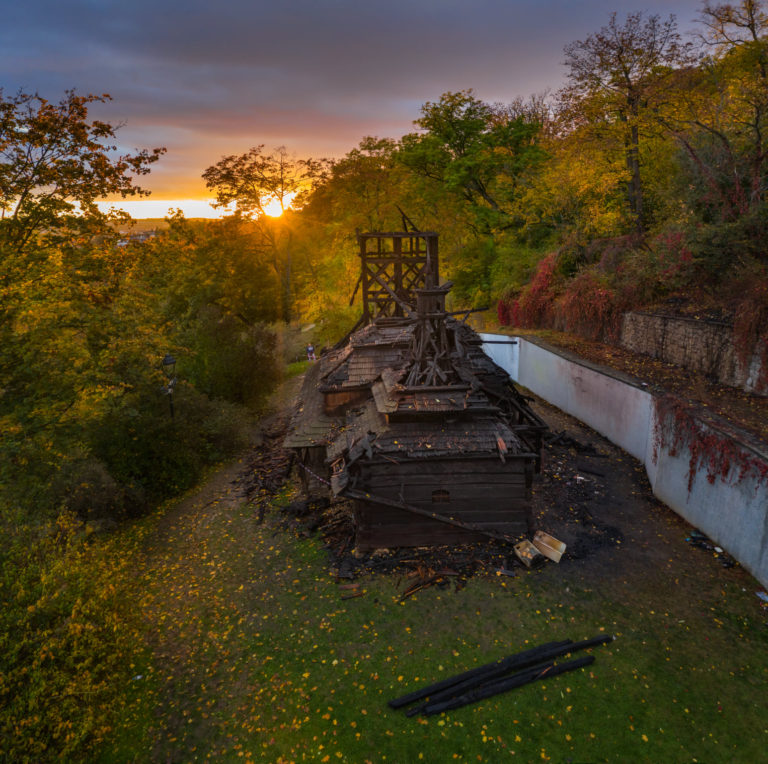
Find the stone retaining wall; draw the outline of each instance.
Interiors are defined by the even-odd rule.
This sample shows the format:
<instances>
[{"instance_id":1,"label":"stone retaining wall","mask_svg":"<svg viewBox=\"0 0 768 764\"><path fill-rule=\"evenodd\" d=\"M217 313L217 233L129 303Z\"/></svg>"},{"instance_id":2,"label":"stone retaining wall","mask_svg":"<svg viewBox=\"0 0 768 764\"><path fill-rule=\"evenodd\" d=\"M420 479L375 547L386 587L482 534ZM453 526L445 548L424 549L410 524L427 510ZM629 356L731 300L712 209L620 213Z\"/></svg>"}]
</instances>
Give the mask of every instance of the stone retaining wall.
<instances>
[{"instance_id":1,"label":"stone retaining wall","mask_svg":"<svg viewBox=\"0 0 768 764\"><path fill-rule=\"evenodd\" d=\"M753 392L768 394L767 385L758 386L760 363L758 355L754 353L749 365L742 363L735 349L732 325L724 323L690 318L638 312L624 314L620 339L620 345L628 350L646 355L709 375L721 383Z\"/></svg>"}]
</instances>

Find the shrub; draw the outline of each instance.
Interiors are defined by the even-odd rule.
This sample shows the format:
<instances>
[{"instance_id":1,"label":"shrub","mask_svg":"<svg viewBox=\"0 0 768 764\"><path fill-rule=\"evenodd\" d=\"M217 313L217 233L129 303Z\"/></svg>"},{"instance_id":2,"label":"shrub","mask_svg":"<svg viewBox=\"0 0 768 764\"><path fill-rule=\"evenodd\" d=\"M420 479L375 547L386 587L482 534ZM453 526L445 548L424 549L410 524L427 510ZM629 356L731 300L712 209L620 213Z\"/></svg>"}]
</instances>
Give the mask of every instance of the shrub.
<instances>
[{"instance_id":1,"label":"shrub","mask_svg":"<svg viewBox=\"0 0 768 764\"><path fill-rule=\"evenodd\" d=\"M500 298L497 303L497 315L498 321L501 326L505 326L510 325L511 321L512 313L510 304L506 300L505 298Z\"/></svg>"},{"instance_id":2,"label":"shrub","mask_svg":"<svg viewBox=\"0 0 768 764\"><path fill-rule=\"evenodd\" d=\"M740 361L745 367L751 363L753 355L757 354L760 365L756 388L761 389L768 387L768 266L753 262L743 269L739 278L733 284L739 294L734 313L734 335L736 350Z\"/></svg>"},{"instance_id":3,"label":"shrub","mask_svg":"<svg viewBox=\"0 0 768 764\"><path fill-rule=\"evenodd\" d=\"M552 315L552 307L555 296L555 274L557 263L557 254L553 253L541 260L530 283L522 292L519 298L512 303L511 312L511 317L514 324L527 328L534 328L546 325Z\"/></svg>"},{"instance_id":4,"label":"shrub","mask_svg":"<svg viewBox=\"0 0 768 764\"><path fill-rule=\"evenodd\" d=\"M70 513L63 513L45 529L7 521L14 508L3 506L3 544L0 553L0 585L3 604L0 614L0 761L86 761L94 748L113 735L116 714L132 676L137 673L135 636L139 614L128 590L135 577L137 551L123 539L113 538L85 542L81 532L82 524Z\"/></svg>"},{"instance_id":5,"label":"shrub","mask_svg":"<svg viewBox=\"0 0 768 764\"><path fill-rule=\"evenodd\" d=\"M79 460L66 465L54 481L52 488L52 495L57 504L65 508L83 520L102 518L116 518L123 515L125 506L125 492L109 472L104 463L92 457Z\"/></svg>"},{"instance_id":6,"label":"shrub","mask_svg":"<svg viewBox=\"0 0 768 764\"><path fill-rule=\"evenodd\" d=\"M241 450L247 443L252 415L245 407L218 400L212 400L183 382L178 386L174 395L174 415L172 419L168 399L157 390L147 389L126 401L124 406L111 412L92 427L88 435L90 450L103 464L124 493L123 514L130 517L142 514L150 504L169 497L190 487L196 482L203 468Z\"/></svg>"},{"instance_id":7,"label":"shrub","mask_svg":"<svg viewBox=\"0 0 768 764\"><path fill-rule=\"evenodd\" d=\"M556 317L556 328L580 334L591 339L599 339L616 340L620 330L622 308L614 290L609 287L605 279L598 277L591 269L583 272L568 282L563 294L558 300L554 310Z\"/></svg>"},{"instance_id":8,"label":"shrub","mask_svg":"<svg viewBox=\"0 0 768 764\"><path fill-rule=\"evenodd\" d=\"M277 339L274 331L262 324L248 325L229 314L223 314L214 307L209 307L200 312L189 333L189 343L194 351L187 362L185 372L198 389L209 396L255 408L260 407L280 379L280 370L276 351Z\"/></svg>"},{"instance_id":9,"label":"shrub","mask_svg":"<svg viewBox=\"0 0 768 764\"><path fill-rule=\"evenodd\" d=\"M653 252L655 256L655 271L654 275L657 282L659 291L668 293L672 291L687 287L691 282L696 280L696 271L693 254L688 245L688 240L686 234L678 229L665 230L657 236L653 243Z\"/></svg>"}]
</instances>

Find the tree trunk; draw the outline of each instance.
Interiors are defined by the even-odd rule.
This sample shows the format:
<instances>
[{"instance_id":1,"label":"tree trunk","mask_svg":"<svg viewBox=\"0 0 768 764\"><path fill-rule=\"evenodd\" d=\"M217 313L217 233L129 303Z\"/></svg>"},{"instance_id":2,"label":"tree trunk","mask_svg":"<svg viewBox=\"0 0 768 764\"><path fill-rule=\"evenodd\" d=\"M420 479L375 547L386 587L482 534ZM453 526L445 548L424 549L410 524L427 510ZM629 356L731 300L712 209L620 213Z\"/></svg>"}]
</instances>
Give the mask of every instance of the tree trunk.
<instances>
[{"instance_id":1,"label":"tree trunk","mask_svg":"<svg viewBox=\"0 0 768 764\"><path fill-rule=\"evenodd\" d=\"M638 234L643 235L645 228L642 181L640 173L639 138L639 129L637 123L639 116L639 106L635 98L630 97L629 102L629 120L626 145L626 162L629 173L628 194L629 207L635 219L635 227Z\"/></svg>"},{"instance_id":2,"label":"tree trunk","mask_svg":"<svg viewBox=\"0 0 768 764\"><path fill-rule=\"evenodd\" d=\"M286 324L291 322L292 314L292 256L290 234L289 239L285 252L285 258L283 280L283 292L282 296L283 308L283 317Z\"/></svg>"}]
</instances>

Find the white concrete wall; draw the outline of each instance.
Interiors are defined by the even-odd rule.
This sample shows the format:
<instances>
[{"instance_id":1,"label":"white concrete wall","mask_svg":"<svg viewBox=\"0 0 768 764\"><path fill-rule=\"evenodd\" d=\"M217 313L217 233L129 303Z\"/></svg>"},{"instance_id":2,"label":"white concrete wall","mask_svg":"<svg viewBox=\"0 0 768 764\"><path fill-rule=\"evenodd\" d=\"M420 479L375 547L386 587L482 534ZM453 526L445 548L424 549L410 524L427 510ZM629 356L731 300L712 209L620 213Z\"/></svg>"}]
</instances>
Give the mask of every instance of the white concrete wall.
<instances>
[{"instance_id":1,"label":"white concrete wall","mask_svg":"<svg viewBox=\"0 0 768 764\"><path fill-rule=\"evenodd\" d=\"M520 344L516 338L500 335L479 333L484 342L492 340L498 343L509 343L514 341L516 344L495 344L491 343L482 345L484 352L497 364L506 370L512 379L517 380L519 359L519 352Z\"/></svg>"},{"instance_id":2,"label":"white concrete wall","mask_svg":"<svg viewBox=\"0 0 768 764\"><path fill-rule=\"evenodd\" d=\"M684 447L673 457L665 447L654 450L655 409L653 396L634 381L621 374L589 363L563 352L518 337L518 345L483 345L485 352L509 373L512 379L555 406L577 418L644 463L654 493L659 499L725 549L764 585L768 587L768 485L756 476L731 474L724 480L708 481L705 467L698 469L689 492L688 481L690 453ZM768 456L722 432L721 437L731 437L735 446L768 465ZM503 339L502 335L482 334L482 339Z\"/></svg>"},{"instance_id":3,"label":"white concrete wall","mask_svg":"<svg viewBox=\"0 0 768 764\"><path fill-rule=\"evenodd\" d=\"M708 479L706 465L701 466L695 474L689 490L690 451L682 447L675 456L671 455L668 448L657 449L657 458L654 462L651 448L646 459L646 467L654 494L662 501L727 551L755 576L763 585L768 586L768 485L753 474L739 476L740 466L734 464L724 480L718 476L712 483ZM748 458L763 460L763 456L754 452L750 447L720 431L716 431L719 437L726 437ZM650 427L653 434L656 420L655 411Z\"/></svg>"},{"instance_id":4,"label":"white concrete wall","mask_svg":"<svg viewBox=\"0 0 768 764\"><path fill-rule=\"evenodd\" d=\"M557 407L583 421L642 462L646 456L649 425L653 399L649 393L622 380L602 373L593 367L554 353L531 342L521 339L517 381Z\"/></svg>"}]
</instances>

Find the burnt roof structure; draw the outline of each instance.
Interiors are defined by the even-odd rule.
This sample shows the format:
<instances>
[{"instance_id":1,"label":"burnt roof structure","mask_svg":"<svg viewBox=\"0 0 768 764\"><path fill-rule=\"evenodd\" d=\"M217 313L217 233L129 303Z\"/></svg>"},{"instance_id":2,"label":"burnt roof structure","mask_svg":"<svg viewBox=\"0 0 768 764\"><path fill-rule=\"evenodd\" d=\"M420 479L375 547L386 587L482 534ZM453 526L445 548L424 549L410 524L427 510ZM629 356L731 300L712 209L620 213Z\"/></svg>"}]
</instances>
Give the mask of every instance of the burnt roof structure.
<instances>
[{"instance_id":1,"label":"burnt roof structure","mask_svg":"<svg viewBox=\"0 0 768 764\"><path fill-rule=\"evenodd\" d=\"M438 281L439 266L438 251L438 235L433 232L383 232L358 234L361 264L361 282L363 294L363 326L382 317L401 317L411 315L415 290L436 285Z\"/></svg>"},{"instance_id":2,"label":"burnt roof structure","mask_svg":"<svg viewBox=\"0 0 768 764\"><path fill-rule=\"evenodd\" d=\"M479 336L464 322L445 311L445 299L451 284L437 285L437 235L411 233L367 234L360 236L365 327L352 332L345 341L324 356L308 371L286 446L295 449L310 490L329 483L334 494L354 499L358 547L407 546L473 541L488 535L513 540L528 532L527 502L534 468L538 465L544 422L533 413L505 372L483 353ZM371 241L376 242L375 253L389 258L370 257ZM398 264L390 253L406 253Z\"/></svg>"}]
</instances>

